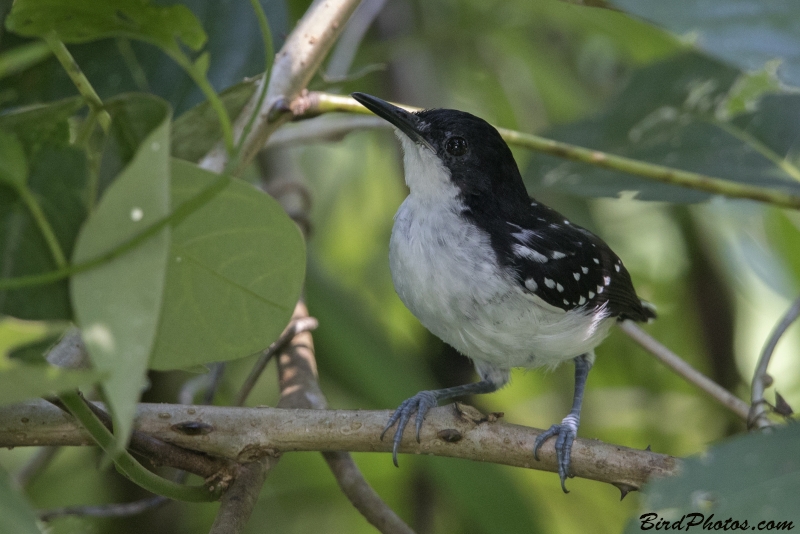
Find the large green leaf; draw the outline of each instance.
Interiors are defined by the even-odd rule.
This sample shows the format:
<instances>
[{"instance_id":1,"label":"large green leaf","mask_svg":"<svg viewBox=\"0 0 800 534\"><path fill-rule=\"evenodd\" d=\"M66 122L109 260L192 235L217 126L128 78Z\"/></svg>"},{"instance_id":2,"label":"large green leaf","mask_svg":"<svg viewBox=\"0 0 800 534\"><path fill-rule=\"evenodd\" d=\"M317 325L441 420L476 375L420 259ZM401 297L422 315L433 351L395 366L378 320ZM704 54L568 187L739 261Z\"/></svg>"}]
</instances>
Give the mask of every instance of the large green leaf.
<instances>
[{"instance_id":1,"label":"large green leaf","mask_svg":"<svg viewBox=\"0 0 800 534\"><path fill-rule=\"evenodd\" d=\"M16 153L15 160L24 155L28 169L23 184L39 204L64 254L71 255L79 228L87 216L86 195L87 181L86 158L84 152L69 145L68 119L82 104L81 98L62 101L0 116L0 128L12 133L22 145L25 154ZM45 273L56 269L57 265L43 236L28 208L19 195L21 173L15 188L0 181L0 271L4 278ZM45 285L0 292L0 313L26 319L70 319L71 315L66 280ZM7 146L1 150L7 152L11 147ZM16 167L21 168L22 163L17 161Z\"/></svg>"},{"instance_id":2,"label":"large green leaf","mask_svg":"<svg viewBox=\"0 0 800 534\"><path fill-rule=\"evenodd\" d=\"M0 467L0 534L42 534L42 530L38 527L36 514L29 502L18 491L13 488L11 479L4 470Z\"/></svg>"},{"instance_id":3,"label":"large green leaf","mask_svg":"<svg viewBox=\"0 0 800 534\"><path fill-rule=\"evenodd\" d=\"M226 188L209 202L173 227L165 293L158 334L151 364L156 369L187 368L201 364L246 356L267 347L286 326L299 296L305 273L305 247L300 231L275 200L241 180L231 179ZM172 203L177 206L194 197L220 177L185 161L172 159Z\"/></svg>"},{"instance_id":4,"label":"large green leaf","mask_svg":"<svg viewBox=\"0 0 800 534\"><path fill-rule=\"evenodd\" d=\"M742 73L699 54L686 54L636 71L627 87L598 116L572 124L554 128L544 133L546 137L641 160L745 183L765 186L800 194L800 172L789 158L797 151L792 144L800 130L797 119L797 97L793 95L773 95L764 99L766 105L732 120L728 119L726 103ZM544 155L536 154L525 171L526 182L532 187L556 187L578 194L592 196L615 196L623 192L635 192L640 199L680 202L695 202L710 198L708 193L646 180L634 176Z\"/></svg>"},{"instance_id":5,"label":"large green leaf","mask_svg":"<svg viewBox=\"0 0 800 534\"><path fill-rule=\"evenodd\" d=\"M712 448L700 457L686 459L679 475L654 481L645 486L643 503L639 515L630 522L626 533L641 532L643 525L654 525L659 518L669 521L670 525L684 516L682 529L686 529L688 522L710 520L712 524L730 518L741 523L747 520L748 526L739 530L755 530L760 521L793 522L795 528L800 524L800 508L797 503L800 492L800 425L790 424L769 434L748 434Z\"/></svg>"},{"instance_id":6,"label":"large green leaf","mask_svg":"<svg viewBox=\"0 0 800 534\"><path fill-rule=\"evenodd\" d=\"M29 37L43 37L54 31L62 41L69 43L81 43L109 37L127 37L149 42L167 50L178 50L183 43L195 51L203 47L207 37L199 22L189 9L182 5L166 6L153 5L147 0L108 0L101 2L90 0L75 0L68 2L57 0L17 0L5 22L10 31Z\"/></svg>"},{"instance_id":7,"label":"large green leaf","mask_svg":"<svg viewBox=\"0 0 800 534\"><path fill-rule=\"evenodd\" d=\"M680 2L666 2L659 0L611 0L626 11L652 21L676 33L686 35L696 47L729 63L746 70L757 70L762 68L765 62L777 59L781 61L778 72L783 81L800 87L800 4L794 0L717 0L684 0Z\"/></svg>"},{"instance_id":8,"label":"large green leaf","mask_svg":"<svg viewBox=\"0 0 800 534\"><path fill-rule=\"evenodd\" d=\"M109 374L102 387L113 417L115 433L121 444L127 441L136 405L145 382L145 375L159 321L170 240L170 229L165 227L136 247L92 269L73 276L69 282L75 316L95 368ZM144 231L148 226L167 216L170 208L169 171L169 143L171 114L168 105L159 98L133 94L123 100L128 112L154 118L150 133L144 137L130 162L106 191L79 234L72 260L76 264L100 257Z\"/></svg>"}]
</instances>

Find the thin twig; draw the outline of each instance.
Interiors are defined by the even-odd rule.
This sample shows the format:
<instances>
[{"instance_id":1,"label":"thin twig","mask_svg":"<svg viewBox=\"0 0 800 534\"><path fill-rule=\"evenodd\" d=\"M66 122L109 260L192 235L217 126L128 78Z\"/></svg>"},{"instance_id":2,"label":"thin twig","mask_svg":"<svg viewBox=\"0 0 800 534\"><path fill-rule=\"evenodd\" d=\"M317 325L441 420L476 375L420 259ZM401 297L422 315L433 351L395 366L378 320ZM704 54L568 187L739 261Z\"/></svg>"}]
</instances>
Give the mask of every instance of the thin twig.
<instances>
[{"instance_id":1,"label":"thin twig","mask_svg":"<svg viewBox=\"0 0 800 534\"><path fill-rule=\"evenodd\" d=\"M776 326L763 350L755 371L751 388L751 404L747 420L749 428L765 429L772 425L767 417L766 402L764 398L764 393L769 381L767 370L770 360L779 341L791 324L800 317L800 298L799 296Z\"/></svg>"},{"instance_id":2,"label":"thin twig","mask_svg":"<svg viewBox=\"0 0 800 534\"><path fill-rule=\"evenodd\" d=\"M221 383L225 368L225 362L216 362L211 367L208 378L208 384L203 395L202 404L208 405L212 404L217 391Z\"/></svg>"},{"instance_id":3,"label":"thin twig","mask_svg":"<svg viewBox=\"0 0 800 534\"><path fill-rule=\"evenodd\" d=\"M356 509L381 533L394 533L413 534L413 530L395 514L366 481L349 453L340 451L330 451L322 453L340 488Z\"/></svg>"},{"instance_id":4,"label":"thin twig","mask_svg":"<svg viewBox=\"0 0 800 534\"><path fill-rule=\"evenodd\" d=\"M163 505L172 500L161 496L154 496L128 503L117 503L102 505L90 505L72 506L48 510L39 512L39 519L45 522L49 522L62 517L71 516L83 516L107 518L118 517L123 517L140 514L146 511Z\"/></svg>"},{"instance_id":5,"label":"thin twig","mask_svg":"<svg viewBox=\"0 0 800 534\"><path fill-rule=\"evenodd\" d=\"M279 355L279 379L282 395L278 408L285 408L327 410L327 402L319 386L314 350L313 339L309 331L295 336L291 344ZM322 454L344 494L364 517L383 534L413 534L413 532L379 496L365 479L349 453L340 451L327 451ZM295 322L307 316L308 312L304 303L299 302L294 314Z\"/></svg>"},{"instance_id":6,"label":"thin twig","mask_svg":"<svg viewBox=\"0 0 800 534\"><path fill-rule=\"evenodd\" d=\"M653 338L632 321L627 320L620 323L620 328L630 337L664 364L692 384L699 388L743 420L747 421L749 408L747 404L698 371L677 355Z\"/></svg>"},{"instance_id":7,"label":"thin twig","mask_svg":"<svg viewBox=\"0 0 800 534\"><path fill-rule=\"evenodd\" d=\"M248 376L237 394L233 404L235 406L243 406L247 397L250 393L269 362L279 350L283 349L291 340L301 332L312 331L318 327L318 321L312 317L304 317L291 321L280 337L265 350L251 370Z\"/></svg>"}]
</instances>

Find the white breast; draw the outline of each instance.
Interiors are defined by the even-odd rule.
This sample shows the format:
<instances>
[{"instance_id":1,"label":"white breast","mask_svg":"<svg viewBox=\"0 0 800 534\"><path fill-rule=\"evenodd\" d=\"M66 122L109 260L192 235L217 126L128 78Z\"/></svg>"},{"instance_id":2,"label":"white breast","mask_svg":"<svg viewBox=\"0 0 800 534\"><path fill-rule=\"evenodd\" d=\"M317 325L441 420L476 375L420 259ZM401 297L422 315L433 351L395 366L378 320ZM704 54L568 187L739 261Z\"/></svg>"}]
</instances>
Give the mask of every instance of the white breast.
<instances>
[{"instance_id":1,"label":"white breast","mask_svg":"<svg viewBox=\"0 0 800 534\"><path fill-rule=\"evenodd\" d=\"M509 272L499 269L488 234L460 216L463 207L458 199L458 190L451 182L449 172L429 150L415 146L405 135L398 135L403 143L406 180L412 192L397 211L390 244L390 266L396 291L404 303L426 328L475 362L479 370L493 369L509 370L514 367L552 366L590 351L605 338L613 321L602 309L590 314L574 311L566 312L548 305L524 289Z\"/></svg>"}]
</instances>

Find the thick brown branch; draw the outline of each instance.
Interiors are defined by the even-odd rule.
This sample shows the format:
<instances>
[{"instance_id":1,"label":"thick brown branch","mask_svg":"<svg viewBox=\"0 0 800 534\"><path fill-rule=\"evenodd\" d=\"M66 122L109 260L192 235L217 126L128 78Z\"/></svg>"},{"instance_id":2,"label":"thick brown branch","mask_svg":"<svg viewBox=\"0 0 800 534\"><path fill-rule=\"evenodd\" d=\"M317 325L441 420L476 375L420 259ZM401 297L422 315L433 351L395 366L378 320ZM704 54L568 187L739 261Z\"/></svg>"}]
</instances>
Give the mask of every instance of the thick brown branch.
<instances>
[{"instance_id":1,"label":"thick brown branch","mask_svg":"<svg viewBox=\"0 0 800 534\"><path fill-rule=\"evenodd\" d=\"M268 408L242 408L153 404L140 404L134 427L161 440L216 456L244 461L290 451L323 451L390 452L391 441L379 441L379 436L391 413L386 411L315 410ZM503 421L483 420L468 407L456 412L453 404L430 410L422 429L421 442L417 443L410 433L401 443L401 452L453 457L549 471L556 471L555 456L551 443L545 444L541 451L542 462L535 461L532 456L533 442L542 430L510 424ZM595 440L577 439L572 450L572 473L579 477L638 488L650 477L674 475L680 462L669 456L607 444ZM89 436L57 408L43 401L31 401L22 404L0 407L0 447L43 445L86 445L91 443ZM199 426L206 430L202 435L193 431Z\"/></svg>"}]
</instances>

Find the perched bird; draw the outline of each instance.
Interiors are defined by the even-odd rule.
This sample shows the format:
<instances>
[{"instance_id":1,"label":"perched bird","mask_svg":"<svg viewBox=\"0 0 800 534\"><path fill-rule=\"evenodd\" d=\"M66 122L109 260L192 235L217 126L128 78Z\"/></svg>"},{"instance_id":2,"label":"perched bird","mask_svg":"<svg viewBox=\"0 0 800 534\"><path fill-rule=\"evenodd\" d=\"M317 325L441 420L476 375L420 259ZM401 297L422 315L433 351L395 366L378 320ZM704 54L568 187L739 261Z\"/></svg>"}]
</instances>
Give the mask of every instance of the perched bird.
<instances>
[{"instance_id":1,"label":"perched bird","mask_svg":"<svg viewBox=\"0 0 800 534\"><path fill-rule=\"evenodd\" d=\"M405 179L410 191L396 214L390 242L390 266L394 286L401 300L428 330L472 360L481 381L450 388L420 392L403 402L390 419L381 437L397 422L393 443L393 460L397 466L397 452L405 428L415 412L417 440L426 412L446 398L497 391L509 381L511 368L553 367L569 359L575 363L575 389L572 409L566 417L537 438L532 452L537 459L540 446L554 436L562 490L569 472L571 448L578 429L585 384L594 359L594 348L606 337L613 323L626 319L643 322L655 317L653 307L638 298L624 264L602 239L528 196L512 153L496 129L487 122L468 113L449 109L434 109L411 113L368 94L353 93L353 98L394 126L403 148Z\"/></svg>"}]
</instances>

